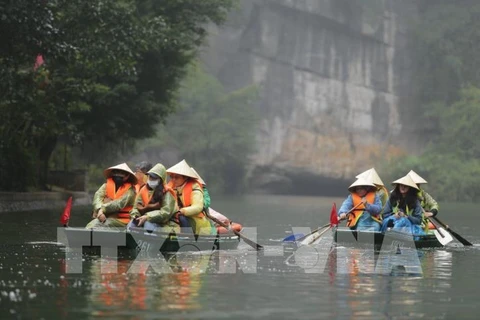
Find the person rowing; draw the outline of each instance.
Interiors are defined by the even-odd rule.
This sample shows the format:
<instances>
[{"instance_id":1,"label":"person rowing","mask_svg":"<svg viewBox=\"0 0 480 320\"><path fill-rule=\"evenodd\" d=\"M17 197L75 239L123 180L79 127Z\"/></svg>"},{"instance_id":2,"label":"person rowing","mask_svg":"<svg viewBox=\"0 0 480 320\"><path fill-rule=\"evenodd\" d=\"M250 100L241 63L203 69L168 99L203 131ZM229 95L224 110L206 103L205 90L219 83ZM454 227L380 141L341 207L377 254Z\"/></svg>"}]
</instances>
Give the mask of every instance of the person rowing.
<instances>
[{"instance_id":1,"label":"person rowing","mask_svg":"<svg viewBox=\"0 0 480 320\"><path fill-rule=\"evenodd\" d=\"M350 194L341 205L338 216L339 220L347 219L347 227L353 230L360 230L379 231L381 227L381 217L380 213L382 209L382 204L380 198L376 192L377 188L372 182L368 181L364 178L358 178L348 189Z\"/></svg>"}]
</instances>

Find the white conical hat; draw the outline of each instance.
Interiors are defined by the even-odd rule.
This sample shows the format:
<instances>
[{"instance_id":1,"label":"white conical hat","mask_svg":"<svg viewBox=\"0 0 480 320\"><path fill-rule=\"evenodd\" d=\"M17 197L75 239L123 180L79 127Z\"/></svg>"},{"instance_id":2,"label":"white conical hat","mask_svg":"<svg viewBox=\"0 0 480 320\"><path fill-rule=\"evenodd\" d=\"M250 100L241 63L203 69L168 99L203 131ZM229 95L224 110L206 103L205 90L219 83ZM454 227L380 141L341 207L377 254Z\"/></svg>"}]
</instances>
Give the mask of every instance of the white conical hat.
<instances>
[{"instance_id":1,"label":"white conical hat","mask_svg":"<svg viewBox=\"0 0 480 320\"><path fill-rule=\"evenodd\" d=\"M129 180L134 184L138 183L137 182L137 179L134 173L126 163L122 163L108 168L105 170L104 171L104 175L106 178L110 177L112 171L114 170L118 170L123 171L129 174L130 175L130 179Z\"/></svg>"},{"instance_id":2,"label":"white conical hat","mask_svg":"<svg viewBox=\"0 0 480 320\"><path fill-rule=\"evenodd\" d=\"M378 185L384 186L384 184L383 182L380 178L374 167L363 172L356 176L356 178L364 178L368 181L372 182L373 184Z\"/></svg>"},{"instance_id":3,"label":"white conical hat","mask_svg":"<svg viewBox=\"0 0 480 320\"><path fill-rule=\"evenodd\" d=\"M198 177L196 173L191 168L185 160L183 158L183 160L168 169L167 168L167 173L172 173L181 175L189 177L196 179L198 179Z\"/></svg>"},{"instance_id":4,"label":"white conical hat","mask_svg":"<svg viewBox=\"0 0 480 320\"><path fill-rule=\"evenodd\" d=\"M420 184L427 184L428 182L420 176L417 173L412 170L410 170L410 172L406 175L409 175L412 179L417 185Z\"/></svg>"},{"instance_id":5,"label":"white conical hat","mask_svg":"<svg viewBox=\"0 0 480 320\"><path fill-rule=\"evenodd\" d=\"M392 185L399 184L405 185L416 189L419 190L418 186L417 185L411 177L407 174L407 175L399 179L392 182Z\"/></svg>"},{"instance_id":6,"label":"white conical hat","mask_svg":"<svg viewBox=\"0 0 480 320\"><path fill-rule=\"evenodd\" d=\"M192 166L191 168L196 175L197 177L198 182L203 185L206 185L205 181L202 178L198 173Z\"/></svg>"},{"instance_id":7,"label":"white conical hat","mask_svg":"<svg viewBox=\"0 0 480 320\"><path fill-rule=\"evenodd\" d=\"M371 182L363 178L358 178L353 184L349 186L348 190L351 192L354 187L361 186L374 187L375 189L375 185Z\"/></svg>"}]
</instances>

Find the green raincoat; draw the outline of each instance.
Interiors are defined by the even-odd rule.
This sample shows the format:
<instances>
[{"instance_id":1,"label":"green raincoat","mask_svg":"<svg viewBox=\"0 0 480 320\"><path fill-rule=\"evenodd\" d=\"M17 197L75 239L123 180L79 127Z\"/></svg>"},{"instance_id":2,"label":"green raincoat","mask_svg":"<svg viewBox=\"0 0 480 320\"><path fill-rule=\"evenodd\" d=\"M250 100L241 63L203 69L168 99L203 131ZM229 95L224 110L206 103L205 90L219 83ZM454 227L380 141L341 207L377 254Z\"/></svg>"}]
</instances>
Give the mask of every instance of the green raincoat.
<instances>
[{"instance_id":1,"label":"green raincoat","mask_svg":"<svg viewBox=\"0 0 480 320\"><path fill-rule=\"evenodd\" d=\"M163 195L161 204L160 209L153 210L146 213L147 217L147 221L158 224L161 228L165 228L167 230L158 230L164 232L180 232L180 228L178 224L177 224L171 220L174 215L178 210L174 196L170 192L166 191ZM161 178L161 182L165 187L166 176L167 176L165 167L161 164L157 164L147 173L153 173ZM131 210L130 214L132 217L141 215L137 207L139 205L145 206L147 204L144 203L140 193L136 196L134 208ZM146 185L142 187L147 189L150 197L154 191Z\"/></svg>"}]
</instances>

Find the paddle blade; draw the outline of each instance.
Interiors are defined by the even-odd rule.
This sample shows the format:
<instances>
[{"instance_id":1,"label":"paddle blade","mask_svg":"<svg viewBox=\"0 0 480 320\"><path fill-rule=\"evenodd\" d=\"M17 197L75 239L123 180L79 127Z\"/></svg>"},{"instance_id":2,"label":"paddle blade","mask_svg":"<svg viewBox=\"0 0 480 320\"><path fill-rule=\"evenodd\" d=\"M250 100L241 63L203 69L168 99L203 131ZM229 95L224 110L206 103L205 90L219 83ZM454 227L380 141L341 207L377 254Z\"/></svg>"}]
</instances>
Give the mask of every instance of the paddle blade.
<instances>
[{"instance_id":1,"label":"paddle blade","mask_svg":"<svg viewBox=\"0 0 480 320\"><path fill-rule=\"evenodd\" d=\"M450 233L445 230L444 228L440 227L434 230L434 233L439 242L444 246L454 240Z\"/></svg>"},{"instance_id":2,"label":"paddle blade","mask_svg":"<svg viewBox=\"0 0 480 320\"><path fill-rule=\"evenodd\" d=\"M327 231L331 229L331 227L326 227L325 229L321 231L317 231L317 232L312 234L306 238L301 243L301 245L307 245L318 244L318 242L317 242Z\"/></svg>"},{"instance_id":3,"label":"paddle blade","mask_svg":"<svg viewBox=\"0 0 480 320\"><path fill-rule=\"evenodd\" d=\"M305 237L306 236L302 233L297 233L299 234L292 234L288 236L283 239L283 242L294 242Z\"/></svg>"},{"instance_id":4,"label":"paddle blade","mask_svg":"<svg viewBox=\"0 0 480 320\"><path fill-rule=\"evenodd\" d=\"M334 227L334 226L338 225L338 217L336 208L336 204L334 203L333 203L330 215L330 227Z\"/></svg>"},{"instance_id":5,"label":"paddle blade","mask_svg":"<svg viewBox=\"0 0 480 320\"><path fill-rule=\"evenodd\" d=\"M70 218L71 209L72 205L72 196L70 196L66 203L66 205L62 214L60 218L60 222L63 226L67 226Z\"/></svg>"}]
</instances>

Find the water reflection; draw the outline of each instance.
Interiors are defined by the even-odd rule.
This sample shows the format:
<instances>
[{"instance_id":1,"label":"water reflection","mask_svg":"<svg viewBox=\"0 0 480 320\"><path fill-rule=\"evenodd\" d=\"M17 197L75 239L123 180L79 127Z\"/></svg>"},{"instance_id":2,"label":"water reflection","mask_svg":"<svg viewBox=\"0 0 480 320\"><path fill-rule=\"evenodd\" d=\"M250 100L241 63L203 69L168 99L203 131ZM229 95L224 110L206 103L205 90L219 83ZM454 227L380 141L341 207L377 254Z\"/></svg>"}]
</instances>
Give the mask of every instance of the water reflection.
<instances>
[{"instance_id":1,"label":"water reflection","mask_svg":"<svg viewBox=\"0 0 480 320\"><path fill-rule=\"evenodd\" d=\"M212 261L211 255L199 255L173 254L165 256L165 261L169 268L166 273L158 273L153 267L157 262L150 258L146 259L138 258L134 260L130 259L109 260L100 258L92 261L84 270L91 285L91 291L88 298L89 307L92 315L106 317L122 315L130 315L129 319L140 319L143 312L178 310L189 311L201 308L199 298L203 283L205 279L204 275L207 271ZM109 273L101 272L109 269Z\"/></svg>"},{"instance_id":2,"label":"water reflection","mask_svg":"<svg viewBox=\"0 0 480 320\"><path fill-rule=\"evenodd\" d=\"M341 247L333 247L329 255L326 267L330 280L329 284L333 290L344 289L343 294L337 293L337 303L341 317L354 319L365 318L394 318L400 315L405 318L414 319L429 316L425 311L424 305L430 303L433 297L440 300L448 297L452 271L452 253L443 250L431 251L415 250L407 254L408 259L399 260L394 258L400 255L396 252L388 252L382 256L380 252L370 250ZM413 252L416 256L420 264L417 269L408 265ZM435 279L429 286L425 286L425 278ZM371 272L378 269L379 264L383 264L380 272ZM404 248L402 254L406 253ZM387 274L386 270L390 270Z\"/></svg>"},{"instance_id":3,"label":"water reflection","mask_svg":"<svg viewBox=\"0 0 480 320\"><path fill-rule=\"evenodd\" d=\"M239 198L219 204L219 208L238 220L245 221L245 225L258 227L258 242L272 249L257 253L242 242L237 250L213 254L185 253L168 262L169 273L161 273L151 269L143 274L122 273L121 264L131 265L136 257L122 256L117 271L102 277L100 256L81 256L83 273L65 274L65 251L56 245L56 227L51 224L59 220L57 211L4 215L0 229L2 237L0 248L0 309L4 319L88 319L100 314L107 319L153 319L157 318L228 319L276 318L281 319L403 319L427 318L432 319L477 318L474 308L477 302L475 293L479 285L476 265L480 262L480 246L426 250L419 251L417 257L422 271L421 275L406 268L393 268L394 256L379 261L391 262L389 273L377 274L371 272L373 264L383 257L372 255L368 248L331 247L331 243L314 248L321 256L311 255L316 251L304 249L288 266L284 261L290 253L270 239L284 239L286 229L296 226L322 225L327 221L332 199L303 198L292 205L292 197L267 197L263 195L253 199ZM442 205L446 221L458 221L455 229L472 242L480 242L475 226L475 204L462 211L455 206L447 207ZM84 209L74 208L71 225L85 225ZM100 298L114 289L122 291L109 306L104 305ZM156 259L147 258L139 263L145 266ZM27 223L35 228L25 229Z\"/></svg>"}]
</instances>

